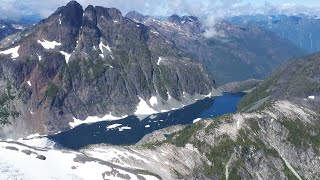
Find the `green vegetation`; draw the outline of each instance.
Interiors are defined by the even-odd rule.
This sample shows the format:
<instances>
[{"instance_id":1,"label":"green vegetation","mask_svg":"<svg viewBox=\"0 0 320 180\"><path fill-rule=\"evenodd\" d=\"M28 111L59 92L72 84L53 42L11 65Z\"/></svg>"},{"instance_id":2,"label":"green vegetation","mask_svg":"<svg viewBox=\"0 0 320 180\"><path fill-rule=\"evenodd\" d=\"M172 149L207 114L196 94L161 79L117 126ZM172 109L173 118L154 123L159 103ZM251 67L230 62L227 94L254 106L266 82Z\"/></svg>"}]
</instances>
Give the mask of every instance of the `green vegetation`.
<instances>
[{"instance_id":1,"label":"green vegetation","mask_svg":"<svg viewBox=\"0 0 320 180\"><path fill-rule=\"evenodd\" d=\"M91 70L92 74L92 78L94 79L98 79L99 78L104 74L105 70L104 62L101 60L99 60L95 62L93 61L89 61L89 66Z\"/></svg>"},{"instance_id":2,"label":"green vegetation","mask_svg":"<svg viewBox=\"0 0 320 180\"><path fill-rule=\"evenodd\" d=\"M257 88L250 93L243 97L239 103L238 106L239 111L245 111L251 108L254 104L260 100L261 100L269 96L270 96L271 93L268 90L267 92L268 86L269 85L265 84L264 85Z\"/></svg>"},{"instance_id":3,"label":"green vegetation","mask_svg":"<svg viewBox=\"0 0 320 180\"><path fill-rule=\"evenodd\" d=\"M208 159L212 164L211 166L206 166L204 172L207 177L210 177L214 175L217 175L222 178L225 172L225 167L232 153L234 147L236 147L236 142L235 142L228 137L222 137L222 140L215 146L211 148L211 152L206 154L206 155Z\"/></svg>"},{"instance_id":4,"label":"green vegetation","mask_svg":"<svg viewBox=\"0 0 320 180\"><path fill-rule=\"evenodd\" d=\"M58 86L53 83L54 82L49 81L47 84L47 89L45 93L47 95L45 96L52 97L56 96L56 95L59 91L59 90Z\"/></svg>"},{"instance_id":5,"label":"green vegetation","mask_svg":"<svg viewBox=\"0 0 320 180\"><path fill-rule=\"evenodd\" d=\"M81 78L85 81L90 82L94 82L91 80L96 80L100 78L105 73L106 69L105 63L103 60L99 59L94 61L95 60L93 60L80 59L69 62L67 66L65 67L61 67L60 70L61 74L69 73L69 74L73 75L68 77L70 78Z\"/></svg>"},{"instance_id":6,"label":"green vegetation","mask_svg":"<svg viewBox=\"0 0 320 180\"><path fill-rule=\"evenodd\" d=\"M293 121L288 119L285 119L281 122L283 126L284 126L289 130L289 134L288 141L297 147L302 148L310 148L310 144L318 154L320 154L319 150L320 144L320 126L319 124L313 125L305 125L301 120L297 120ZM312 132L312 136L310 132Z\"/></svg>"},{"instance_id":7,"label":"green vegetation","mask_svg":"<svg viewBox=\"0 0 320 180\"><path fill-rule=\"evenodd\" d=\"M205 174L208 178L214 175L218 175L220 177L224 177L225 167L229 160L236 147L241 147L242 154L245 155L249 153L250 151L249 152L250 147L255 147L256 150L263 150L267 156L268 155L275 157L278 157L278 154L276 150L268 148L260 139L252 137L250 137L246 134L244 130L240 130L238 137L236 141L234 141L227 136L223 136L220 138L221 140L216 146L212 147L210 153L205 154L209 160L213 165L211 166L206 166L205 170ZM231 169L231 173L234 178L238 177L236 170L236 169ZM239 160L237 169L243 164Z\"/></svg>"},{"instance_id":8,"label":"green vegetation","mask_svg":"<svg viewBox=\"0 0 320 180\"><path fill-rule=\"evenodd\" d=\"M193 135L202 128L203 128L203 125L200 123L195 123L197 124L189 125L184 129L181 131L176 134L178 135L171 135L171 137L169 137L167 142L170 142L174 144L178 147L184 147L188 142Z\"/></svg>"},{"instance_id":9,"label":"green vegetation","mask_svg":"<svg viewBox=\"0 0 320 180\"><path fill-rule=\"evenodd\" d=\"M233 162L231 167L229 167L229 179L232 180L241 180L241 178L238 173L238 170L243 166L243 162L241 160L237 160L234 164ZM245 169L244 167L243 169Z\"/></svg>"},{"instance_id":10,"label":"green vegetation","mask_svg":"<svg viewBox=\"0 0 320 180\"><path fill-rule=\"evenodd\" d=\"M249 125L250 129L254 132L258 132L260 129L258 121L255 119L249 119L246 121Z\"/></svg>"},{"instance_id":11,"label":"green vegetation","mask_svg":"<svg viewBox=\"0 0 320 180\"><path fill-rule=\"evenodd\" d=\"M10 124L8 123L10 123L8 119L11 117L15 118L19 116L20 115L19 112L15 111L11 111L9 107L9 102L15 99L15 97L16 96L12 95L12 88L10 82L7 82L6 89L6 91L1 94L0 95L0 125Z\"/></svg>"}]
</instances>

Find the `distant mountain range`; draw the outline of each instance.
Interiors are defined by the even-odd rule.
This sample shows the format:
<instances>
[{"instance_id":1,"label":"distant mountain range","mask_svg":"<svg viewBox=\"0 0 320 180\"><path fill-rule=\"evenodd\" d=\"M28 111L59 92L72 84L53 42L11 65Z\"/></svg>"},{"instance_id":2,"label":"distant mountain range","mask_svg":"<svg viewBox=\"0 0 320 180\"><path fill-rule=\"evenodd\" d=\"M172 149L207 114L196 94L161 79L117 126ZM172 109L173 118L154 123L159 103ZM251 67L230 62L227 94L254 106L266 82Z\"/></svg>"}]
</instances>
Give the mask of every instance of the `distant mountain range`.
<instances>
[{"instance_id":1,"label":"distant mountain range","mask_svg":"<svg viewBox=\"0 0 320 180\"><path fill-rule=\"evenodd\" d=\"M275 33L279 36L283 38L287 39L294 43L297 46L305 50L310 53L316 52L320 51L320 37L319 33L320 27L320 19L316 17L302 14L298 15L294 15L290 16L286 15L256 15L240 16L234 17L229 19L230 23L243 26L256 26L264 28L271 31Z\"/></svg>"},{"instance_id":2,"label":"distant mountain range","mask_svg":"<svg viewBox=\"0 0 320 180\"><path fill-rule=\"evenodd\" d=\"M20 21L4 20L0 20L0 41L6 37L12 34L23 31L25 29L28 27L32 26L30 25L33 25L28 22Z\"/></svg>"},{"instance_id":3,"label":"distant mountain range","mask_svg":"<svg viewBox=\"0 0 320 180\"><path fill-rule=\"evenodd\" d=\"M306 53L304 50L298 47L288 40L280 37L273 33L257 26L245 26L234 25L225 21L215 25L215 36L206 39L203 34L205 31L197 17L189 16L178 17L178 15L174 15L162 20L149 16L145 16L133 11L126 15L128 18L151 27L156 32L171 40L171 42L185 53L193 57L194 60L203 64L212 77L216 80L217 84L223 84L228 82L245 80L251 78L262 79L271 74L272 70L278 65L283 63L294 57L298 57Z\"/></svg>"}]
</instances>

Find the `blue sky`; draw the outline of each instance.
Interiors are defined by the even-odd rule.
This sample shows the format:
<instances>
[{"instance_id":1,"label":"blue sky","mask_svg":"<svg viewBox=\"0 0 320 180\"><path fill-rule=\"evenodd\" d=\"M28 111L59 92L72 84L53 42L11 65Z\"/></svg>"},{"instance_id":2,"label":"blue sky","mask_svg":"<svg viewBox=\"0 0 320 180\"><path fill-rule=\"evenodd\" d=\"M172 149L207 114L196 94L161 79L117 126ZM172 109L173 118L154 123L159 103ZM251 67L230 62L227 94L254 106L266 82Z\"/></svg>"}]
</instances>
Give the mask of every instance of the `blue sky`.
<instances>
[{"instance_id":1,"label":"blue sky","mask_svg":"<svg viewBox=\"0 0 320 180\"><path fill-rule=\"evenodd\" d=\"M166 16L174 13L179 14L198 15L196 16L207 15L214 16L220 18L227 16L240 14L269 13L288 13L286 14L305 13L320 16L320 0L79 0L77 1L85 7L90 4L108 7L115 7L119 9L124 13L128 12L130 10L136 10L143 13L153 15L161 15ZM26 15L37 14L44 18L51 14L53 12L59 7L64 5L70 0L0 0L0 19L7 18L21 17Z\"/></svg>"}]
</instances>

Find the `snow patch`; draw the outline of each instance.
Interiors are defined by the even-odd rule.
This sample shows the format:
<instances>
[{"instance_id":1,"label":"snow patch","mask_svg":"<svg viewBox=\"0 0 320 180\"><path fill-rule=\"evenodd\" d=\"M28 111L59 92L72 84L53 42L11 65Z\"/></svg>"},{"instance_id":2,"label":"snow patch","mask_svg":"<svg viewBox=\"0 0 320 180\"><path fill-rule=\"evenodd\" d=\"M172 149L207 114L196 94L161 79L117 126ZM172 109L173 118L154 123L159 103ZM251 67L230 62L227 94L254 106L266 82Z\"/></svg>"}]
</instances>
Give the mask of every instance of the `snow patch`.
<instances>
[{"instance_id":1,"label":"snow patch","mask_svg":"<svg viewBox=\"0 0 320 180\"><path fill-rule=\"evenodd\" d=\"M158 59L157 65L160 65L160 63L162 60L162 58L160 56Z\"/></svg>"},{"instance_id":2,"label":"snow patch","mask_svg":"<svg viewBox=\"0 0 320 180\"><path fill-rule=\"evenodd\" d=\"M145 128L150 128L152 126L149 125L145 125Z\"/></svg>"},{"instance_id":3,"label":"snow patch","mask_svg":"<svg viewBox=\"0 0 320 180\"><path fill-rule=\"evenodd\" d=\"M27 81L27 84L31 87L32 86L30 81Z\"/></svg>"},{"instance_id":4,"label":"snow patch","mask_svg":"<svg viewBox=\"0 0 320 180\"><path fill-rule=\"evenodd\" d=\"M207 98L213 97L212 96L212 92L211 92L207 95L204 96Z\"/></svg>"},{"instance_id":5,"label":"snow patch","mask_svg":"<svg viewBox=\"0 0 320 180\"><path fill-rule=\"evenodd\" d=\"M102 41L100 41L99 48L102 53L103 54L99 54L103 59L104 57L104 49L103 48L107 49L110 53L112 52L110 47L107 45L107 46L102 43Z\"/></svg>"},{"instance_id":6,"label":"snow patch","mask_svg":"<svg viewBox=\"0 0 320 180\"><path fill-rule=\"evenodd\" d=\"M126 126L123 127L120 127L119 130L121 132L125 130L129 130L133 128Z\"/></svg>"},{"instance_id":7,"label":"snow patch","mask_svg":"<svg viewBox=\"0 0 320 180\"><path fill-rule=\"evenodd\" d=\"M122 126L122 124L113 124L108 126L107 125L107 129L114 129L120 126Z\"/></svg>"},{"instance_id":8,"label":"snow patch","mask_svg":"<svg viewBox=\"0 0 320 180\"><path fill-rule=\"evenodd\" d=\"M21 46L17 46L3 51L0 51L0 54L8 55L11 54L11 58L14 59L19 57L19 55L18 51L20 47Z\"/></svg>"},{"instance_id":9,"label":"snow patch","mask_svg":"<svg viewBox=\"0 0 320 180\"><path fill-rule=\"evenodd\" d=\"M52 141L45 137L40 136L42 135L36 134L32 134L34 135L29 135L27 138L21 139L18 140L19 143L22 143L29 146L40 148L44 148L49 149L47 148L53 149L56 143Z\"/></svg>"},{"instance_id":10,"label":"snow patch","mask_svg":"<svg viewBox=\"0 0 320 180\"><path fill-rule=\"evenodd\" d=\"M148 105L146 101L145 101L141 98L139 96L139 99L140 101L134 114L137 115L144 115L157 114L158 112L153 109Z\"/></svg>"},{"instance_id":11,"label":"snow patch","mask_svg":"<svg viewBox=\"0 0 320 180\"><path fill-rule=\"evenodd\" d=\"M35 137L39 137L42 136L38 133L34 134L32 134L26 137L28 139L37 138Z\"/></svg>"},{"instance_id":12,"label":"snow patch","mask_svg":"<svg viewBox=\"0 0 320 180\"><path fill-rule=\"evenodd\" d=\"M26 28L24 26L17 24L12 24L12 26L16 29L20 30L24 30Z\"/></svg>"},{"instance_id":13,"label":"snow patch","mask_svg":"<svg viewBox=\"0 0 320 180\"><path fill-rule=\"evenodd\" d=\"M40 62L42 59L42 58L38 53L37 55Z\"/></svg>"},{"instance_id":14,"label":"snow patch","mask_svg":"<svg viewBox=\"0 0 320 180\"><path fill-rule=\"evenodd\" d=\"M37 42L42 45L45 49L55 49L56 46L60 46L61 44L61 43L54 41L50 41L52 42L43 39L43 41L39 40Z\"/></svg>"},{"instance_id":15,"label":"snow patch","mask_svg":"<svg viewBox=\"0 0 320 180\"><path fill-rule=\"evenodd\" d=\"M61 54L65 56L66 63L68 64L69 60L71 56L71 54L69 54L63 51L60 51Z\"/></svg>"},{"instance_id":16,"label":"snow patch","mask_svg":"<svg viewBox=\"0 0 320 180\"><path fill-rule=\"evenodd\" d=\"M153 106L154 106L158 104L157 97L156 96L152 96L149 101L152 107Z\"/></svg>"},{"instance_id":17,"label":"snow patch","mask_svg":"<svg viewBox=\"0 0 320 180\"><path fill-rule=\"evenodd\" d=\"M198 118L194 120L193 119L193 123L196 123L202 120L202 118Z\"/></svg>"},{"instance_id":18,"label":"snow patch","mask_svg":"<svg viewBox=\"0 0 320 180\"><path fill-rule=\"evenodd\" d=\"M158 34L160 33L154 30L150 30L150 32L156 35L160 35Z\"/></svg>"},{"instance_id":19,"label":"snow patch","mask_svg":"<svg viewBox=\"0 0 320 180\"><path fill-rule=\"evenodd\" d=\"M0 143L0 157L1 161L0 166L0 179L67 179L101 179L102 174L106 172L111 172L112 168L95 161L88 161L84 163L73 161L79 153L73 152L68 152L68 153L56 150L41 151L10 143ZM6 149L5 146L13 146L21 150L26 149L37 153L45 156L47 160L41 160L37 159L35 154L27 155L18 151L14 151ZM104 179L114 179L118 177L115 173L115 175L110 173L109 175L105 174ZM122 171L121 172L129 175L131 179L135 179L133 174Z\"/></svg>"},{"instance_id":20,"label":"snow patch","mask_svg":"<svg viewBox=\"0 0 320 180\"><path fill-rule=\"evenodd\" d=\"M308 96L308 98L314 100L315 98L315 96Z\"/></svg>"},{"instance_id":21,"label":"snow patch","mask_svg":"<svg viewBox=\"0 0 320 180\"><path fill-rule=\"evenodd\" d=\"M99 122L106 121L110 121L122 119L127 117L128 116L118 117L112 116L111 113L108 114L102 117L94 116L90 116L85 119L86 120L81 120L74 117L73 116L74 122L69 122L70 127L72 127L73 128L82 124L89 124Z\"/></svg>"},{"instance_id":22,"label":"snow patch","mask_svg":"<svg viewBox=\"0 0 320 180\"><path fill-rule=\"evenodd\" d=\"M152 115L148 118L153 119L157 118L157 116L156 115Z\"/></svg>"}]
</instances>

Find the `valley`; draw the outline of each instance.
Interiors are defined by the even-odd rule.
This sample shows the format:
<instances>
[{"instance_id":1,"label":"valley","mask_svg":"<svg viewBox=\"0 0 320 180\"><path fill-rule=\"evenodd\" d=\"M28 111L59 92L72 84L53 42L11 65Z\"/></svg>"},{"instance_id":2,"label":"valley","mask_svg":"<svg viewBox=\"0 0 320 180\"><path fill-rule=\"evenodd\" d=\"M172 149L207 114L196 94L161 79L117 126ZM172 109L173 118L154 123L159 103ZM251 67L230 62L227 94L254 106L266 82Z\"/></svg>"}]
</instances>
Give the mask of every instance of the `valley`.
<instances>
[{"instance_id":1,"label":"valley","mask_svg":"<svg viewBox=\"0 0 320 180\"><path fill-rule=\"evenodd\" d=\"M237 110L237 105L241 98L245 94L240 93L236 94L225 94L221 97L209 98L199 101L193 104L180 109L158 114L149 115L145 117L130 116L121 120L109 121L106 119L102 122L93 123L91 124L81 125L70 130L47 137L51 140L63 147L70 149L79 149L89 145L102 143L116 145L130 145L138 143L144 136L157 130L176 125L186 125L191 124L197 120L216 117L224 114L236 112ZM78 137L80 141L75 141Z\"/></svg>"}]
</instances>

